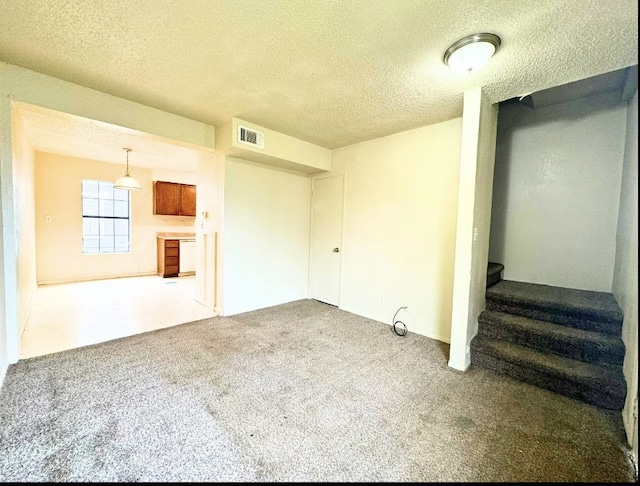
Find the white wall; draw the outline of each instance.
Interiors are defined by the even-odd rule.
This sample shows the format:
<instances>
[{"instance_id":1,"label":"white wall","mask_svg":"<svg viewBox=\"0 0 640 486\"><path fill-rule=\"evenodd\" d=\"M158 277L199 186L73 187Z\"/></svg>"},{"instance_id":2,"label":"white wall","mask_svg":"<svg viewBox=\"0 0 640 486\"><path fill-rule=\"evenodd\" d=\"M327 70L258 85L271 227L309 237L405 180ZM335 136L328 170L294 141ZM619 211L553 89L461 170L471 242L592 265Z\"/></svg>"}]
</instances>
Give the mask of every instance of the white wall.
<instances>
[{"instance_id":1,"label":"white wall","mask_svg":"<svg viewBox=\"0 0 640 486\"><path fill-rule=\"evenodd\" d=\"M215 128L209 125L120 98L98 91L0 61L0 92L8 101L13 100L116 125L139 131L165 140L169 139L184 146L199 149L205 147L213 149L215 145Z\"/></svg>"},{"instance_id":2,"label":"white wall","mask_svg":"<svg viewBox=\"0 0 640 486\"><path fill-rule=\"evenodd\" d=\"M615 239L620 191L626 118L626 103L619 103L619 95L605 94L545 107L532 109L522 105L510 104L502 106L499 118L489 260L504 264L503 279L598 291L611 292L615 254Z\"/></svg>"},{"instance_id":3,"label":"white wall","mask_svg":"<svg viewBox=\"0 0 640 486\"><path fill-rule=\"evenodd\" d=\"M234 117L216 128L216 154L261 163L267 165L309 174L329 170L331 163L331 150L307 142ZM243 143L238 141L238 126L242 126L260 132L264 135L264 146L261 148Z\"/></svg>"},{"instance_id":4,"label":"white wall","mask_svg":"<svg viewBox=\"0 0 640 486\"><path fill-rule=\"evenodd\" d=\"M16 196L14 204L16 219L17 267L18 271L17 288L17 311L19 327L18 334L22 335L25 327L32 298L37 288L35 229L34 180L34 151L29 141L21 117L14 109L12 113L13 129L13 170L14 176L13 185Z\"/></svg>"},{"instance_id":5,"label":"white wall","mask_svg":"<svg viewBox=\"0 0 640 486\"><path fill-rule=\"evenodd\" d=\"M223 315L224 250L222 232L224 221L224 181L225 157L201 152L198 161L197 177L198 183L197 190L196 249L196 300L217 313Z\"/></svg>"},{"instance_id":6,"label":"white wall","mask_svg":"<svg viewBox=\"0 0 640 486\"><path fill-rule=\"evenodd\" d=\"M470 344L478 329L478 317L485 307L486 282L492 195L492 185L495 157L497 122L497 105L491 105L483 94L482 89L478 88L464 93L464 103L458 199L453 301L449 366L461 370L466 370L470 364Z\"/></svg>"},{"instance_id":7,"label":"white wall","mask_svg":"<svg viewBox=\"0 0 640 486\"><path fill-rule=\"evenodd\" d=\"M638 396L638 96L637 91L628 104L624 159L619 214L616 238L616 251L613 284L613 293L624 313L622 337L626 347L626 352L623 370L627 383L627 396L623 416L628 439L633 448L636 466L638 462L638 449L637 418L633 418L634 402Z\"/></svg>"},{"instance_id":8,"label":"white wall","mask_svg":"<svg viewBox=\"0 0 640 486\"><path fill-rule=\"evenodd\" d=\"M226 157L224 181L224 315L231 315L301 299L308 297L308 273L310 214L310 179L306 176L241 160Z\"/></svg>"},{"instance_id":9,"label":"white wall","mask_svg":"<svg viewBox=\"0 0 640 486\"><path fill-rule=\"evenodd\" d=\"M405 304L409 307L397 315L407 326L409 331L449 342L450 332L458 175L460 151L461 118L408 131L334 150L332 154L332 173L347 173L342 256L342 278L340 308L390 325L396 311ZM375 303L378 296L382 302Z\"/></svg>"},{"instance_id":10,"label":"white wall","mask_svg":"<svg viewBox=\"0 0 640 486\"><path fill-rule=\"evenodd\" d=\"M157 232L195 232L194 218L181 217L177 219L153 215L153 200L152 169L131 167L131 174L141 183L142 191L131 191L131 250L127 253L105 254L82 254L82 205L81 188L83 179L113 181L122 175L122 163L108 163L35 151L35 199L37 274L39 284L86 280L102 278L152 274L157 272ZM165 174L168 182L176 182L170 174ZM47 222L44 216L50 216L51 220Z\"/></svg>"},{"instance_id":11,"label":"white wall","mask_svg":"<svg viewBox=\"0 0 640 486\"><path fill-rule=\"evenodd\" d=\"M0 384L2 384L9 364L17 361L19 347L19 324L17 308L17 266L16 261L18 252L15 240L15 223L13 203L13 165L11 120L12 114L9 99L3 100L0 96L0 226L2 230L2 236L0 240L0 281L3 285L3 291L0 291Z\"/></svg>"}]
</instances>

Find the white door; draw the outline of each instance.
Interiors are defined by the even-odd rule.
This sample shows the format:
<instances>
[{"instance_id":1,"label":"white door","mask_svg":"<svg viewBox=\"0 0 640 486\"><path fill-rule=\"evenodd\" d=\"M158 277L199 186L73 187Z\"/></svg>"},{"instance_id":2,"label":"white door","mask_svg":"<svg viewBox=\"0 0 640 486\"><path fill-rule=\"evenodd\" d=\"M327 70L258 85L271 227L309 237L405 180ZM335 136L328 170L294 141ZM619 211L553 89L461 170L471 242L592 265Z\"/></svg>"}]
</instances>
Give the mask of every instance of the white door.
<instances>
[{"instance_id":1,"label":"white door","mask_svg":"<svg viewBox=\"0 0 640 486\"><path fill-rule=\"evenodd\" d=\"M310 280L310 294L311 298L333 305L339 306L340 283L343 206L344 175L333 176L313 179L312 212Z\"/></svg>"}]
</instances>

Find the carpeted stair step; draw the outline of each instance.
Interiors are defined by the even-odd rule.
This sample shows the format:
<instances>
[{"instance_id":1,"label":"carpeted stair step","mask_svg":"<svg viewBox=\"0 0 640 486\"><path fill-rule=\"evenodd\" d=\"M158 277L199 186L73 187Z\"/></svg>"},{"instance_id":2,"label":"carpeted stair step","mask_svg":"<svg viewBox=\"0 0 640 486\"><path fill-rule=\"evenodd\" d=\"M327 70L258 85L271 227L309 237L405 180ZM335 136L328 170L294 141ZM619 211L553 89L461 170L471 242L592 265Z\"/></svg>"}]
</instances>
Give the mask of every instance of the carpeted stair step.
<instances>
[{"instance_id":1,"label":"carpeted stair step","mask_svg":"<svg viewBox=\"0 0 640 486\"><path fill-rule=\"evenodd\" d=\"M493 339L479 334L471 342L471 362L475 365L492 370L549 390L610 410L620 411L624 406L626 394L626 382L621 370L616 372L604 367L597 366L580 361L545 353L506 341Z\"/></svg>"},{"instance_id":2,"label":"carpeted stair step","mask_svg":"<svg viewBox=\"0 0 640 486\"><path fill-rule=\"evenodd\" d=\"M495 284L501 280L501 273L504 268L503 264L492 262L488 262L486 285L487 288Z\"/></svg>"},{"instance_id":3,"label":"carpeted stair step","mask_svg":"<svg viewBox=\"0 0 640 486\"><path fill-rule=\"evenodd\" d=\"M625 353L625 347L623 341L619 338L604 334L575 328L521 316L496 311L484 310L478 318L479 328L479 333L489 338L505 340L520 345L597 365L606 366L615 368L622 367Z\"/></svg>"},{"instance_id":4,"label":"carpeted stair step","mask_svg":"<svg viewBox=\"0 0 640 486\"><path fill-rule=\"evenodd\" d=\"M612 294L608 293L565 288L506 280L502 280L486 290L486 309L508 313L591 331L604 333L618 338L621 333L623 314Z\"/></svg>"}]
</instances>

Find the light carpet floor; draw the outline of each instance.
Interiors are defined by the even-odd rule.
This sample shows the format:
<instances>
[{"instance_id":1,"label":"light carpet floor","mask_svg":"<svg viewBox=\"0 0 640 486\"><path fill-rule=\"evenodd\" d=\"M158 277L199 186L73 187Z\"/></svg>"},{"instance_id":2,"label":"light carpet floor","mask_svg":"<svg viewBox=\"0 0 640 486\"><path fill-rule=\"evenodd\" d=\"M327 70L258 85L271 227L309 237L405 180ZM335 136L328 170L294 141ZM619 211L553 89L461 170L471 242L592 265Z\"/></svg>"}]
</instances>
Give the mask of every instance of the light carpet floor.
<instances>
[{"instance_id":1,"label":"light carpet floor","mask_svg":"<svg viewBox=\"0 0 640 486\"><path fill-rule=\"evenodd\" d=\"M308 299L230 317L216 317L81 348L20 361L9 368L0 397L0 478L3 482L32 481L184 482L188 481L349 482L569 481L632 482L635 478L619 415L476 367L462 373L447 367L448 345L410 332L404 337L396 336L389 326Z\"/></svg>"}]
</instances>

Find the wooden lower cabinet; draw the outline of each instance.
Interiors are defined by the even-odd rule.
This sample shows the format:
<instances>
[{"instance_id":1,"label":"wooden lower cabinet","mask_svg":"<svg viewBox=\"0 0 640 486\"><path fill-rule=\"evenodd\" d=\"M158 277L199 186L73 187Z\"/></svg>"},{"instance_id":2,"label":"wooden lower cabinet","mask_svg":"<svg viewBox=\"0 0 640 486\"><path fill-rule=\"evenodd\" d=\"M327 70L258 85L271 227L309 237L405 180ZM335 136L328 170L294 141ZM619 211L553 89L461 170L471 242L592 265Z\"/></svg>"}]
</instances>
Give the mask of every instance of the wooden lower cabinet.
<instances>
[{"instance_id":1,"label":"wooden lower cabinet","mask_svg":"<svg viewBox=\"0 0 640 486\"><path fill-rule=\"evenodd\" d=\"M180 249L180 239L174 239L157 238L157 261L158 275L165 277L177 277L179 273Z\"/></svg>"}]
</instances>

